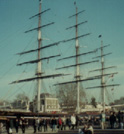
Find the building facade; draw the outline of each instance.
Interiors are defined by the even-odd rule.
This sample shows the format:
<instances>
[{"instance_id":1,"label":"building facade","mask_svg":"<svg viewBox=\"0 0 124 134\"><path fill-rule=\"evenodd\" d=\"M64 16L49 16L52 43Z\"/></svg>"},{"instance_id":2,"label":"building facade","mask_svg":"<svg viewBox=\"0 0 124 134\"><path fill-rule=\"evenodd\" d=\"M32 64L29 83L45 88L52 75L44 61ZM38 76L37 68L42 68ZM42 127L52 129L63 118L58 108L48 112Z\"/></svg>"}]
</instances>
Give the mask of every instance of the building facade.
<instances>
[{"instance_id":1,"label":"building facade","mask_svg":"<svg viewBox=\"0 0 124 134\"><path fill-rule=\"evenodd\" d=\"M42 93L40 96L40 112L48 112L46 113L55 112L60 112L61 111L59 103L58 98L57 98L52 95L48 93ZM37 100L37 96L35 96L35 98L32 104L33 106L33 111L36 112L37 105L36 104Z\"/></svg>"}]
</instances>

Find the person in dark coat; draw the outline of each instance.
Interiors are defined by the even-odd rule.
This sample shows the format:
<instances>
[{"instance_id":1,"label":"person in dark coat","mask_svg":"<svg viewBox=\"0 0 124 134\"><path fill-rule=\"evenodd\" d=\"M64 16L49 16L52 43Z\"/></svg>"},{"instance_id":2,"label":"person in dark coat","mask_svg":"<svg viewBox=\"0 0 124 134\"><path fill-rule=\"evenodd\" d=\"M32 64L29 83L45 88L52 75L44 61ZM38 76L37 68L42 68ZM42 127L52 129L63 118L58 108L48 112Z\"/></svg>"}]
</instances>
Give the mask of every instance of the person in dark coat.
<instances>
[{"instance_id":1,"label":"person in dark coat","mask_svg":"<svg viewBox=\"0 0 124 134\"><path fill-rule=\"evenodd\" d=\"M6 129L8 134L9 134L10 122L9 118L7 118L6 123Z\"/></svg>"},{"instance_id":2,"label":"person in dark coat","mask_svg":"<svg viewBox=\"0 0 124 134\"><path fill-rule=\"evenodd\" d=\"M25 121L24 117L21 118L22 124L22 133L26 133L25 132L26 120Z\"/></svg>"},{"instance_id":3,"label":"person in dark coat","mask_svg":"<svg viewBox=\"0 0 124 134\"><path fill-rule=\"evenodd\" d=\"M44 118L42 122L44 128L44 132L47 131L47 127L48 123L46 118Z\"/></svg>"},{"instance_id":4,"label":"person in dark coat","mask_svg":"<svg viewBox=\"0 0 124 134\"><path fill-rule=\"evenodd\" d=\"M15 124L16 133L18 133L19 123L18 117L17 119L16 117Z\"/></svg>"},{"instance_id":5,"label":"person in dark coat","mask_svg":"<svg viewBox=\"0 0 124 134\"><path fill-rule=\"evenodd\" d=\"M117 115L119 126L118 126L120 130L121 126L121 123L123 123L123 116L122 112L119 111Z\"/></svg>"},{"instance_id":6,"label":"person in dark coat","mask_svg":"<svg viewBox=\"0 0 124 134\"><path fill-rule=\"evenodd\" d=\"M76 116L76 129L78 128L79 122L79 118L77 114Z\"/></svg>"},{"instance_id":7,"label":"person in dark coat","mask_svg":"<svg viewBox=\"0 0 124 134\"><path fill-rule=\"evenodd\" d=\"M67 116L66 123L69 128L70 131L71 125L71 121L70 117L68 117Z\"/></svg>"},{"instance_id":8,"label":"person in dark coat","mask_svg":"<svg viewBox=\"0 0 124 134\"><path fill-rule=\"evenodd\" d=\"M6 129L8 134L12 134L13 122L13 120L8 118L7 117L6 124Z\"/></svg>"},{"instance_id":9,"label":"person in dark coat","mask_svg":"<svg viewBox=\"0 0 124 134\"><path fill-rule=\"evenodd\" d=\"M43 122L41 117L39 120L38 131L38 132L42 131Z\"/></svg>"},{"instance_id":10,"label":"person in dark coat","mask_svg":"<svg viewBox=\"0 0 124 134\"><path fill-rule=\"evenodd\" d=\"M54 129L56 132L56 129L57 121L55 117L53 117L51 121L52 128L52 132Z\"/></svg>"},{"instance_id":11,"label":"person in dark coat","mask_svg":"<svg viewBox=\"0 0 124 134\"><path fill-rule=\"evenodd\" d=\"M116 121L116 117L114 112L111 112L110 119L109 118L110 122L111 129L115 128L114 127L114 125Z\"/></svg>"},{"instance_id":12,"label":"person in dark coat","mask_svg":"<svg viewBox=\"0 0 124 134\"><path fill-rule=\"evenodd\" d=\"M34 133L36 133L37 128L36 119L34 116L33 123Z\"/></svg>"}]
</instances>

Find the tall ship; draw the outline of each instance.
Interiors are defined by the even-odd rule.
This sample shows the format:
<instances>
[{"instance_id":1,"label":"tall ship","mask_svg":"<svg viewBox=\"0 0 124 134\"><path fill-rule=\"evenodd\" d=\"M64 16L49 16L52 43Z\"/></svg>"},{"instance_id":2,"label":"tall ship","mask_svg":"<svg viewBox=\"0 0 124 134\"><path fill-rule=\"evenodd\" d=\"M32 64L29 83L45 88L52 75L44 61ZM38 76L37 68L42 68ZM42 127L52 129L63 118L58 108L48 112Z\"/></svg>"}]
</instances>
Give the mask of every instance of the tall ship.
<instances>
[{"instance_id":1,"label":"tall ship","mask_svg":"<svg viewBox=\"0 0 124 134\"><path fill-rule=\"evenodd\" d=\"M89 47L86 52L86 46L81 42L85 42L85 38L91 35L92 33L83 31L81 27L86 27L84 26L88 24L88 20L82 20L81 16L87 11L83 10L79 10L75 1L73 4L75 11L72 15L68 17L70 23L69 27L66 27L64 32L67 33L71 31L69 36L64 37L64 38L56 34L55 35L58 40L54 42L51 41L49 37L45 37L44 32L47 29L49 29L55 33L56 29L53 30L51 27L57 23L53 22L48 22L45 24L43 24L43 16L47 16L47 13L51 12L50 8L43 10L42 9L44 1L39 0L39 12L30 17L29 20L31 21L34 19L38 20L38 25L31 29L25 31L25 36L33 32L37 33L37 43L35 42L36 47L32 49L17 53L19 56L23 57L23 61L19 61L16 66L31 66L36 65L35 72L32 77L22 78L11 82L10 84L29 83L33 82L33 86L30 88L35 87L34 100L32 104L34 108L34 112L41 113L39 112L44 112L41 106L42 101L41 98L44 88L54 90L53 92L59 100L62 105L67 108L73 108L73 112L77 113L77 114L81 113L82 105L88 103L90 100L87 94L87 90L92 90L93 93L93 88L101 88L101 103L103 106L103 110L105 113L105 92L107 87L119 86L119 84L106 84L106 77L114 76L117 72L106 73L105 70L114 68L114 66L105 67L104 61L104 57L111 53L105 54L104 53L103 49L109 45L103 45L103 41L101 41L101 46L92 50ZM93 72L97 72L98 71L101 73L97 75L89 75ZM24 57L28 55L33 55L31 60L30 58L24 58ZM100 49L100 55L94 57ZM98 86L97 86L95 81L99 80L100 82ZM94 68L99 64L101 64L100 68ZM93 70L87 70L89 65ZM92 81L93 85L89 83ZM101 35L99 37L101 40ZM49 44L48 42L53 42Z\"/></svg>"}]
</instances>

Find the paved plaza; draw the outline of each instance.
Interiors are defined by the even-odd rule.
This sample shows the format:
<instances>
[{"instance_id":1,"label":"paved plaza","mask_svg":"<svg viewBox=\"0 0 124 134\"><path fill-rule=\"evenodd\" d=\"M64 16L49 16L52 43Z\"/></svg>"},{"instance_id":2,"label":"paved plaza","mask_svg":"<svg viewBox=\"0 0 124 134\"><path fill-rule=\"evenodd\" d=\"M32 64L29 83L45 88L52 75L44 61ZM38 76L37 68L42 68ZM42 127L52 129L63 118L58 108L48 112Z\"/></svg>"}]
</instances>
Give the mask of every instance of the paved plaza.
<instances>
[{"instance_id":1,"label":"paved plaza","mask_svg":"<svg viewBox=\"0 0 124 134\"><path fill-rule=\"evenodd\" d=\"M57 129L56 131L52 131L52 129L50 128L48 128L48 131L44 132L45 131L36 132L36 134L78 134L78 129L73 130L69 130L68 128L65 130L61 131ZM94 134L124 134L124 129L107 129L103 130L99 129L95 129L94 132ZM33 131L34 133L33 127L29 127L27 128L26 129L25 134L34 134ZM7 134L7 132L5 128L5 126L0 134ZM23 134L21 129L20 128L18 134ZM16 132L14 128L13 129L13 134L16 134Z\"/></svg>"}]
</instances>

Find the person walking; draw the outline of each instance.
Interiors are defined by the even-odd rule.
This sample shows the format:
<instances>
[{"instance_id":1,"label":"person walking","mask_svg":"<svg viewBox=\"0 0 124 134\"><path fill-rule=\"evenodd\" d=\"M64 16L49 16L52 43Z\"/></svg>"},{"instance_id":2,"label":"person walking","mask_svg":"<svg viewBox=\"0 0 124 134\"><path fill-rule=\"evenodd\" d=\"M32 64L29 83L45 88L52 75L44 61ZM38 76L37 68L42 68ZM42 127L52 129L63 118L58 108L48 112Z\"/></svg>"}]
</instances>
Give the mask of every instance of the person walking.
<instances>
[{"instance_id":1,"label":"person walking","mask_svg":"<svg viewBox=\"0 0 124 134\"><path fill-rule=\"evenodd\" d=\"M71 116L71 121L72 129L73 131L76 123L76 118L74 114Z\"/></svg>"},{"instance_id":2,"label":"person walking","mask_svg":"<svg viewBox=\"0 0 124 134\"><path fill-rule=\"evenodd\" d=\"M62 120L60 116L58 119L58 126L59 130L62 130Z\"/></svg>"},{"instance_id":3,"label":"person walking","mask_svg":"<svg viewBox=\"0 0 124 134\"><path fill-rule=\"evenodd\" d=\"M110 126L112 130L114 127L114 125L116 121L116 117L114 112L111 112L110 119L109 118L110 122Z\"/></svg>"},{"instance_id":4,"label":"person walking","mask_svg":"<svg viewBox=\"0 0 124 134\"><path fill-rule=\"evenodd\" d=\"M36 133L37 129L37 123L38 125L36 118L34 116L33 123L34 133Z\"/></svg>"},{"instance_id":5,"label":"person walking","mask_svg":"<svg viewBox=\"0 0 124 134\"><path fill-rule=\"evenodd\" d=\"M0 122L0 134L2 134L3 130L3 124L1 120Z\"/></svg>"},{"instance_id":6,"label":"person walking","mask_svg":"<svg viewBox=\"0 0 124 134\"><path fill-rule=\"evenodd\" d=\"M15 123L16 134L18 134L19 122L18 118L16 118Z\"/></svg>"},{"instance_id":7,"label":"person walking","mask_svg":"<svg viewBox=\"0 0 124 134\"><path fill-rule=\"evenodd\" d=\"M76 129L77 129L79 125L79 120L80 122L78 115L76 115Z\"/></svg>"},{"instance_id":8,"label":"person walking","mask_svg":"<svg viewBox=\"0 0 124 134\"><path fill-rule=\"evenodd\" d=\"M70 117L67 117L66 122L67 125L70 131L71 125L71 121Z\"/></svg>"},{"instance_id":9,"label":"person walking","mask_svg":"<svg viewBox=\"0 0 124 134\"><path fill-rule=\"evenodd\" d=\"M123 128L123 115L121 111L119 111L117 115L118 121L118 125L119 123L118 128L121 129Z\"/></svg>"},{"instance_id":10,"label":"person walking","mask_svg":"<svg viewBox=\"0 0 124 134\"><path fill-rule=\"evenodd\" d=\"M100 116L101 124L101 128L104 129L105 129L105 125L106 117L105 113L102 111Z\"/></svg>"},{"instance_id":11,"label":"person walking","mask_svg":"<svg viewBox=\"0 0 124 134\"><path fill-rule=\"evenodd\" d=\"M24 117L21 118L22 124L22 133L26 133L25 132L26 120L25 121Z\"/></svg>"},{"instance_id":12,"label":"person walking","mask_svg":"<svg viewBox=\"0 0 124 134\"><path fill-rule=\"evenodd\" d=\"M12 133L13 124L12 119L7 118L6 123L6 129L8 134L12 134L13 132Z\"/></svg>"},{"instance_id":13,"label":"person walking","mask_svg":"<svg viewBox=\"0 0 124 134\"><path fill-rule=\"evenodd\" d=\"M43 119L41 117L39 121L38 132L42 131L40 132L42 132L43 123Z\"/></svg>"},{"instance_id":14,"label":"person walking","mask_svg":"<svg viewBox=\"0 0 124 134\"><path fill-rule=\"evenodd\" d=\"M52 131L56 131L56 129L57 121L55 117L53 117L51 121L52 129Z\"/></svg>"},{"instance_id":15,"label":"person walking","mask_svg":"<svg viewBox=\"0 0 124 134\"><path fill-rule=\"evenodd\" d=\"M63 129L66 130L66 117L64 117L66 116L62 117L62 131Z\"/></svg>"},{"instance_id":16,"label":"person walking","mask_svg":"<svg viewBox=\"0 0 124 134\"><path fill-rule=\"evenodd\" d=\"M8 134L9 134L10 122L9 118L7 118L6 123L6 130Z\"/></svg>"},{"instance_id":17,"label":"person walking","mask_svg":"<svg viewBox=\"0 0 124 134\"><path fill-rule=\"evenodd\" d=\"M47 125L47 119L45 117L42 122L44 128L44 132L47 131L47 127L48 123Z\"/></svg>"}]
</instances>

